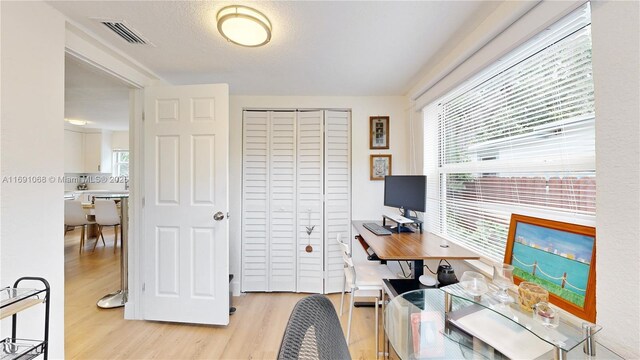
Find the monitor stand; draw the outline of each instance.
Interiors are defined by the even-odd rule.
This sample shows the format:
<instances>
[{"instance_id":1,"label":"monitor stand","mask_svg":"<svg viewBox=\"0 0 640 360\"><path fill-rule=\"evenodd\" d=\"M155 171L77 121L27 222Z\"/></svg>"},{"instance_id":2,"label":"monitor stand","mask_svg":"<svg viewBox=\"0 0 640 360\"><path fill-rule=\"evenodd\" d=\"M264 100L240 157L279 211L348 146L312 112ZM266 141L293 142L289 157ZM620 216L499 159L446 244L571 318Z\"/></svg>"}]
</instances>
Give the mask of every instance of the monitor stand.
<instances>
[{"instance_id":1,"label":"monitor stand","mask_svg":"<svg viewBox=\"0 0 640 360\"><path fill-rule=\"evenodd\" d=\"M409 221L404 222L399 219L394 219L394 217L383 215L383 221L382 226L395 233L413 233L416 231L412 227L406 225L413 224L417 227L421 235L423 232L423 221L413 217L409 218L405 218ZM395 225L387 225L387 220L388 220Z\"/></svg>"},{"instance_id":2,"label":"monitor stand","mask_svg":"<svg viewBox=\"0 0 640 360\"><path fill-rule=\"evenodd\" d=\"M397 233L411 233L416 232L409 227L400 225L393 226L389 225L384 227L391 231Z\"/></svg>"}]
</instances>

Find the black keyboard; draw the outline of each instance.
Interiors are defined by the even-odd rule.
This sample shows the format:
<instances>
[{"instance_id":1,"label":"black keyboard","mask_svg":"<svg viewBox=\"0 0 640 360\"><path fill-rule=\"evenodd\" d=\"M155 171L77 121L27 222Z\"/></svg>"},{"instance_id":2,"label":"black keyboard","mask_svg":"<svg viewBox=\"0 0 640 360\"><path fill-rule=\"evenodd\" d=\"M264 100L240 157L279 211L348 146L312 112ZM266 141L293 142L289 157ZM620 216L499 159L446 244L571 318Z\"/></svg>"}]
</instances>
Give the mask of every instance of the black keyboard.
<instances>
[{"instance_id":1,"label":"black keyboard","mask_svg":"<svg viewBox=\"0 0 640 360\"><path fill-rule=\"evenodd\" d=\"M387 235L391 235L392 233L391 231L376 223L363 223L363 225L366 229L370 231L376 235L381 236Z\"/></svg>"}]
</instances>

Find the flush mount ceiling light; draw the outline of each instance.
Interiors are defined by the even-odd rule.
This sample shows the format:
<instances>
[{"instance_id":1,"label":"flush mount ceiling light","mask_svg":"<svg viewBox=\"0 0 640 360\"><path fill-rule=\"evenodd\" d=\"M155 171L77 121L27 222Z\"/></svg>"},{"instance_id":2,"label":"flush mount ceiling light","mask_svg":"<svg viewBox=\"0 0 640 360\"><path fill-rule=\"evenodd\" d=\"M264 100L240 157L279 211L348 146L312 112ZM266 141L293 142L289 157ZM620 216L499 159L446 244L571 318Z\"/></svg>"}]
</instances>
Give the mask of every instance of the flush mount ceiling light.
<instances>
[{"instance_id":1,"label":"flush mount ceiling light","mask_svg":"<svg viewBox=\"0 0 640 360\"><path fill-rule=\"evenodd\" d=\"M70 119L65 119L65 121L73 125L82 126L83 126L87 124L87 122L86 120Z\"/></svg>"},{"instance_id":2,"label":"flush mount ceiling light","mask_svg":"<svg viewBox=\"0 0 640 360\"><path fill-rule=\"evenodd\" d=\"M249 7L238 5L233 5L222 8L217 15L217 28L224 38L235 44L248 47L256 47L264 45L270 41L272 27L270 22L267 17L258 11Z\"/></svg>"}]
</instances>

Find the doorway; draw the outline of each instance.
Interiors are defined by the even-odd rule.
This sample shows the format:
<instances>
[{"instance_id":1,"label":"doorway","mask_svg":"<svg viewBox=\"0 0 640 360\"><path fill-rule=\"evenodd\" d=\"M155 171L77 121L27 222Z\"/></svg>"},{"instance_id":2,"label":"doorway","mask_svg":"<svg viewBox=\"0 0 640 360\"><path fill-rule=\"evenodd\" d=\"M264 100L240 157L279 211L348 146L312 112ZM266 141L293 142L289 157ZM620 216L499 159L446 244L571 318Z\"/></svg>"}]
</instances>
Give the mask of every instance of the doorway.
<instances>
[{"instance_id":1,"label":"doorway","mask_svg":"<svg viewBox=\"0 0 640 360\"><path fill-rule=\"evenodd\" d=\"M119 273L126 274L120 286L104 287L98 296L122 289L128 292L124 312L107 310L123 318L184 322L204 322L210 324L227 324L229 315L228 274L228 142L228 86L224 84L208 84L179 86L157 85L131 80L117 71L81 56L68 49L68 53L95 74L107 75L110 82L117 81L129 91L129 139L129 183L131 230L127 232L131 237L129 249L123 252L131 261L122 256L114 259L131 266ZM186 286L194 285L193 291L181 291L180 306L167 306L163 292L177 293L177 287L167 286L176 274L188 274L179 281ZM94 274L92 279L78 282L85 286L99 284L109 276L106 271L104 275ZM198 255L178 260L172 247L187 245L180 253ZM104 181L105 177L102 172L110 166L101 163L88 170L101 172L97 176ZM190 317L188 311L180 313L175 309L196 309L207 316ZM122 165L112 147L111 171ZM167 206L181 207L176 216L166 218ZM92 253L101 245L101 237L90 242ZM105 238L104 249L114 249ZM196 272L185 271L191 265L195 266ZM145 123L143 108L149 118ZM119 272L112 266L112 274ZM91 316L96 315L95 306ZM105 178L114 178L112 173ZM130 287L125 286L128 278Z\"/></svg>"},{"instance_id":2,"label":"doorway","mask_svg":"<svg viewBox=\"0 0 640 360\"><path fill-rule=\"evenodd\" d=\"M67 53L65 57L65 103L64 150L65 248L65 291L66 341L73 341L84 334L73 326L74 320L80 317L95 317L95 321L102 322L105 316L124 317L122 309L100 311L95 303L105 295L121 288L121 276L120 263L122 256L124 218L127 212L123 210L123 200L129 193L129 172L132 146L129 134L131 120L130 101L131 85L84 61ZM104 216L98 219L96 205L102 199L114 206L115 215L110 213L112 221L104 221Z\"/></svg>"}]
</instances>

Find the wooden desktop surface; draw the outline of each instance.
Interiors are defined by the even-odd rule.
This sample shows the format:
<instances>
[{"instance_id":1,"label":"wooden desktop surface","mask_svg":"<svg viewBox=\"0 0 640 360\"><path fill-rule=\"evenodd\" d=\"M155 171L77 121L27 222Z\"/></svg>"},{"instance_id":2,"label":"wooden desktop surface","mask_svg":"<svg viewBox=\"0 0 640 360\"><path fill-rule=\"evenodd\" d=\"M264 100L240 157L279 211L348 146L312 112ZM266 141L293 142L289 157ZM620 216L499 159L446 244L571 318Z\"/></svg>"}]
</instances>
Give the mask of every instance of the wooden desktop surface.
<instances>
[{"instance_id":1,"label":"wooden desktop surface","mask_svg":"<svg viewBox=\"0 0 640 360\"><path fill-rule=\"evenodd\" d=\"M373 222L381 224L381 221L352 221L352 225L364 240L372 249L380 259L387 260L412 260L435 259L479 259L479 256L473 252L426 231L421 234L417 231L414 233L404 233L381 236L376 235L370 231L363 227L363 223L369 223ZM440 244L446 244L450 247L441 247Z\"/></svg>"}]
</instances>

